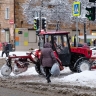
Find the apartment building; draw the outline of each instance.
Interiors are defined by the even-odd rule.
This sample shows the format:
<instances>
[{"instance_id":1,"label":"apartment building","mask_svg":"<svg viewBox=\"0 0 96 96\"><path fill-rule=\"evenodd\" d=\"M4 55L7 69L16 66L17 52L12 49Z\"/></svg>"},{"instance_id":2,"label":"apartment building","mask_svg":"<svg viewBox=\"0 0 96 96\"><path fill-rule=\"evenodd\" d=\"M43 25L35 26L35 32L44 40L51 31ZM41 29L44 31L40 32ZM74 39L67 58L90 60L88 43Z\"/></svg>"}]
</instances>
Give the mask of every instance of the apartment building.
<instances>
[{"instance_id":1,"label":"apartment building","mask_svg":"<svg viewBox=\"0 0 96 96\"><path fill-rule=\"evenodd\" d=\"M14 0L0 0L0 42L9 42L9 41L14 39L13 36L14 38L14 33L13 35L14 31Z\"/></svg>"},{"instance_id":2,"label":"apartment building","mask_svg":"<svg viewBox=\"0 0 96 96\"><path fill-rule=\"evenodd\" d=\"M34 30L30 30L33 25L28 25L28 23L27 23L23 14L23 10L21 6L26 0L0 0L0 18L1 16L0 21L0 42L8 42L13 43L16 50L28 50L30 48L38 48L37 39L36 32L35 34ZM31 37L32 36L34 37Z\"/></svg>"}]
</instances>

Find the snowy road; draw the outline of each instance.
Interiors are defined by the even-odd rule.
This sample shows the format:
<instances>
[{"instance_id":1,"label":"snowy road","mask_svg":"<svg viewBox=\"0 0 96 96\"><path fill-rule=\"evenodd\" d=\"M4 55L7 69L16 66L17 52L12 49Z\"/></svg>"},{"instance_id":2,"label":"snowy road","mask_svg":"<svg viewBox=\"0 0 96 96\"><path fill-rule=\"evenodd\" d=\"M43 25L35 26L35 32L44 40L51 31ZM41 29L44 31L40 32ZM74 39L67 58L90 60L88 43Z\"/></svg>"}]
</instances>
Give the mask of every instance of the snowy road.
<instances>
[{"instance_id":1,"label":"snowy road","mask_svg":"<svg viewBox=\"0 0 96 96\"><path fill-rule=\"evenodd\" d=\"M66 83L62 83L62 84L54 82L50 83L51 84L46 83L46 81L44 77L35 75L34 76L32 75L28 76L24 76L14 77L4 78L4 77L0 79L0 96L96 96L96 90L95 88L91 88L84 86L83 87L81 86L72 85L69 83L70 84Z\"/></svg>"},{"instance_id":2,"label":"snowy road","mask_svg":"<svg viewBox=\"0 0 96 96\"><path fill-rule=\"evenodd\" d=\"M96 87L96 70L89 71L85 71L80 73L72 73L69 69L68 67L64 67L64 68L63 72L62 70L59 77L51 77L51 81L53 81L49 84L46 83L46 79L42 76L38 75L36 71L35 70L34 66L30 66L27 71L22 73L18 75L13 75L15 74L11 73L9 78L7 78L3 77L0 73L0 87L6 88L4 89L5 91L7 87L9 89L14 90L14 88L18 90L26 90L26 92L28 92L39 94L44 94L41 96L55 96L54 94L56 94L56 96L92 96L96 96L96 91L95 93ZM14 53L19 55L20 54L25 54L25 52L14 52ZM2 95L1 94L0 92L0 95L1 96L4 96ZM30 96L30 93L29 94L28 96ZM10 94L9 96L11 96ZM13 94L12 96L14 96ZM33 94L32 96L34 96Z\"/></svg>"},{"instance_id":3,"label":"snowy road","mask_svg":"<svg viewBox=\"0 0 96 96\"><path fill-rule=\"evenodd\" d=\"M37 93L27 92L28 91L25 92L24 90L20 90L13 88L12 89L8 88L0 87L0 96L47 96L42 94L41 95Z\"/></svg>"}]
</instances>

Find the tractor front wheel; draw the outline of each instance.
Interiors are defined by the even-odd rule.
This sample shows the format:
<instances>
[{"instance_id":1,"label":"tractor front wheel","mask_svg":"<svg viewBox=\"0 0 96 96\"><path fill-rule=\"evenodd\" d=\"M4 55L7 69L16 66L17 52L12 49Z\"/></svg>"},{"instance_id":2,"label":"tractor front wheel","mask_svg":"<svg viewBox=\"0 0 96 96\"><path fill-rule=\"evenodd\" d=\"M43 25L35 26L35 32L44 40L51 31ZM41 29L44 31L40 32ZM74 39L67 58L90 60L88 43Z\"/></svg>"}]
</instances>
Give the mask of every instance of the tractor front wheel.
<instances>
[{"instance_id":1,"label":"tractor front wheel","mask_svg":"<svg viewBox=\"0 0 96 96\"><path fill-rule=\"evenodd\" d=\"M81 60L83 61L79 61L76 67L77 67L77 72L82 72L87 70L91 70L91 65L88 60Z\"/></svg>"},{"instance_id":2,"label":"tractor front wheel","mask_svg":"<svg viewBox=\"0 0 96 96\"><path fill-rule=\"evenodd\" d=\"M9 76L11 74L12 70L12 66L9 67L7 64L4 64L1 68L1 74L4 76Z\"/></svg>"}]
</instances>

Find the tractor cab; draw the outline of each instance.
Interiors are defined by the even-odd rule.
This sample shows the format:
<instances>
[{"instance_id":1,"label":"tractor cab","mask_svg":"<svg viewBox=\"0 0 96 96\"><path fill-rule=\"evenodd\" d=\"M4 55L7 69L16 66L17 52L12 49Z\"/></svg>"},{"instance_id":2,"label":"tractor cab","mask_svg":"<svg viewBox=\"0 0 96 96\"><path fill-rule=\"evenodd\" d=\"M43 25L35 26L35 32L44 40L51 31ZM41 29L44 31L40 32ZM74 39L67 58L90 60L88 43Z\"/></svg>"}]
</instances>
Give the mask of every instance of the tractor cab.
<instances>
[{"instance_id":1,"label":"tractor cab","mask_svg":"<svg viewBox=\"0 0 96 96\"><path fill-rule=\"evenodd\" d=\"M60 31L58 32L54 31L56 32L52 31L48 32L41 31L39 35L39 40L40 40L39 44L39 48L42 49L45 42L50 42L52 44L52 48L54 52L56 57L59 58L62 63L63 66L69 66L70 65L71 55L70 45L69 41L69 37L68 36L69 32Z\"/></svg>"}]
</instances>

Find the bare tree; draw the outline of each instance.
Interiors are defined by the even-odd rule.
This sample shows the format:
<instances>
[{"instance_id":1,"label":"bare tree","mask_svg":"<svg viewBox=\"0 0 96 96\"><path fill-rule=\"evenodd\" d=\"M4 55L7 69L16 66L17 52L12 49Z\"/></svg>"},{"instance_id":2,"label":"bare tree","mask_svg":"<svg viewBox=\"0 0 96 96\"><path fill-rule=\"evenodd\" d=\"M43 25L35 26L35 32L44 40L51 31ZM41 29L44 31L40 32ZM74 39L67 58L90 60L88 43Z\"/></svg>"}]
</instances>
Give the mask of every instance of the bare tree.
<instances>
[{"instance_id":1,"label":"bare tree","mask_svg":"<svg viewBox=\"0 0 96 96\"><path fill-rule=\"evenodd\" d=\"M34 14L38 13L39 14L40 10L42 14L41 15L47 18L47 21L50 22L59 21L63 23L67 23L69 24L77 20L76 19L76 18L72 16L72 1L70 4L69 0L29 0L22 5L22 6L24 10L23 11L23 12L26 17L27 21L29 24L33 24L33 20L36 15ZM93 3L90 3L89 0L73 0L73 2L76 1L80 1L81 3L81 14L78 18L79 22L85 22L87 20L85 16L86 13L86 9L85 11L86 6L93 6ZM51 6L49 9L48 6Z\"/></svg>"}]
</instances>

